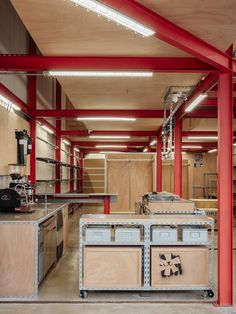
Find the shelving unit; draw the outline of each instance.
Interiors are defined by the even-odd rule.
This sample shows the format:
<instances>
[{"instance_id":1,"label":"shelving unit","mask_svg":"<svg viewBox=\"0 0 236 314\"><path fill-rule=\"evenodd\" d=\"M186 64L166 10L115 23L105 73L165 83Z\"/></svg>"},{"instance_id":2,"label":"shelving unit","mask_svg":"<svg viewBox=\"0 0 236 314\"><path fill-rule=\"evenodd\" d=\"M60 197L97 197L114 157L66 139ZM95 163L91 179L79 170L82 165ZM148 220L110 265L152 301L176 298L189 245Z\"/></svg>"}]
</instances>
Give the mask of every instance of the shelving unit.
<instances>
[{"instance_id":1,"label":"shelving unit","mask_svg":"<svg viewBox=\"0 0 236 314\"><path fill-rule=\"evenodd\" d=\"M179 290L202 291L210 297L214 297L214 220L204 215L166 215L150 216L136 215L131 217L127 215L83 215L80 220L80 260L79 269L80 293L82 297L87 297L87 291L108 290L116 290L155 291L177 291ZM109 286L109 277L106 271L107 268L102 267L103 263L107 263L107 260L99 260L96 267L101 267L105 273L103 278L108 278L106 285L97 287L87 286L84 283L88 272L85 273L86 263L84 254L86 253L87 248L104 248L106 247L111 249L116 247L125 248L140 247L142 252L142 262L141 271L142 281L141 286L131 287L125 286L115 287ZM175 284L167 286L163 286L155 287L151 284L152 280L151 263L152 265L151 256L154 248L159 248L160 252L167 249L175 252L184 248L193 249L194 253L196 248L205 249L205 252L209 252L209 268L207 271L208 280L207 284ZM201 242L185 242L180 240L173 242L152 242L152 228L157 226L174 226L179 228L183 226L201 227L210 228L209 240ZM134 227L141 229L141 235L140 242L128 242L130 241L115 242L113 236L109 242L95 242L86 241L85 235L87 227L108 227L112 229L119 227L125 227L129 228ZM91 275L92 279L96 277L96 272L100 270L98 269ZM208 266L204 264L204 270ZM198 271L193 268L193 272ZM104 275L100 273L101 278ZM193 262L192 267L195 267Z\"/></svg>"}]
</instances>

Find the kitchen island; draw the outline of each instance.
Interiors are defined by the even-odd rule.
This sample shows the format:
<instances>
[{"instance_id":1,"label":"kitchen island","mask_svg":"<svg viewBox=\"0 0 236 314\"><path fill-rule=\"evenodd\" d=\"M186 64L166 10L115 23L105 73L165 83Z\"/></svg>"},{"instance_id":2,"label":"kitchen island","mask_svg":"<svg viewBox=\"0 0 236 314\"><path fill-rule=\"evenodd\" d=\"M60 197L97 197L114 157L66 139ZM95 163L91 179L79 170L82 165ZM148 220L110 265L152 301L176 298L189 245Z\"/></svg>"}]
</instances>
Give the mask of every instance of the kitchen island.
<instances>
[{"instance_id":1,"label":"kitchen island","mask_svg":"<svg viewBox=\"0 0 236 314\"><path fill-rule=\"evenodd\" d=\"M39 275L39 268L40 254L39 231L42 225L45 225L45 232L48 232L48 243L46 254L52 254L47 250L51 248L56 252L56 247L52 248L56 238L57 211L62 211L64 223L63 234L64 241L66 242L67 233L68 211L68 203L58 203L56 204L37 204L33 205L34 212L30 213L0 213L0 250L1 254L0 265L0 301L30 300L34 300L38 298ZM53 231L53 234L49 234L49 230ZM56 255L55 257L55 264L56 262Z\"/></svg>"}]
</instances>

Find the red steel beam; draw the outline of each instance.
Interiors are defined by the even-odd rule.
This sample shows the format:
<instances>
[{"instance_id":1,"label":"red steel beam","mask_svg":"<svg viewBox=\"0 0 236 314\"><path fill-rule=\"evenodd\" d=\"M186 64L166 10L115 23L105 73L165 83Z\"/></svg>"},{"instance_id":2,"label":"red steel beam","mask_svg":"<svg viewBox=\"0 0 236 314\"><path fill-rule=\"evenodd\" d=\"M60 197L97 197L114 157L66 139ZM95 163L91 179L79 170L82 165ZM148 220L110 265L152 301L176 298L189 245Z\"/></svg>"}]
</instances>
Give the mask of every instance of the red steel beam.
<instances>
[{"instance_id":1,"label":"red steel beam","mask_svg":"<svg viewBox=\"0 0 236 314\"><path fill-rule=\"evenodd\" d=\"M182 134L183 137L194 136L217 136L218 134L218 132L216 131L183 131ZM235 132L234 130L233 135L236 136L236 131Z\"/></svg>"},{"instance_id":2,"label":"red steel beam","mask_svg":"<svg viewBox=\"0 0 236 314\"><path fill-rule=\"evenodd\" d=\"M0 84L0 94L5 97L13 103L20 107L23 112L30 117L31 117L31 111L28 105L26 104L12 92L6 87L1 83Z\"/></svg>"},{"instance_id":3,"label":"red steel beam","mask_svg":"<svg viewBox=\"0 0 236 314\"><path fill-rule=\"evenodd\" d=\"M140 131L120 130L115 130L117 131L111 130L99 130L95 131L87 130L62 130L61 133L62 136L86 137L90 135L97 136L122 136L141 137L148 137L155 136L157 135L157 131Z\"/></svg>"},{"instance_id":4,"label":"red steel beam","mask_svg":"<svg viewBox=\"0 0 236 314\"><path fill-rule=\"evenodd\" d=\"M231 57L226 54L220 50L180 27L161 16L157 13L151 10L134 0L102 0L103 3L110 6L119 11L150 27L156 31L155 36L160 39L182 50L215 67L220 70L226 71L230 70L230 63Z\"/></svg>"},{"instance_id":5,"label":"red steel beam","mask_svg":"<svg viewBox=\"0 0 236 314\"><path fill-rule=\"evenodd\" d=\"M181 118L186 115L186 114L185 110L188 106L199 94L204 93L205 93L210 89L216 84L218 78L216 74L210 74L203 80L198 85L190 96L178 110L176 113L177 118ZM197 111L195 110L191 111L193 112L188 113L188 115L193 113Z\"/></svg>"},{"instance_id":6,"label":"red steel beam","mask_svg":"<svg viewBox=\"0 0 236 314\"><path fill-rule=\"evenodd\" d=\"M88 117L115 117L148 118L163 118L164 111L162 110L101 110L71 109L73 110L70 109L66 110L36 110L36 116L39 117L63 118L67 118Z\"/></svg>"},{"instance_id":7,"label":"red steel beam","mask_svg":"<svg viewBox=\"0 0 236 314\"><path fill-rule=\"evenodd\" d=\"M122 145L122 146L126 145L127 147L138 146L144 146L148 145L148 142L127 142L129 141L123 142L117 142L111 141L107 140L109 141L95 141L91 142L85 141L87 142L79 141L74 141L73 144L74 146L85 147L96 147L98 145Z\"/></svg>"},{"instance_id":8,"label":"red steel beam","mask_svg":"<svg viewBox=\"0 0 236 314\"><path fill-rule=\"evenodd\" d=\"M110 152L112 151L117 152L142 152L142 150L133 148L96 148L92 147L90 148L83 148L83 153L97 153L102 151L103 152Z\"/></svg>"},{"instance_id":9,"label":"red steel beam","mask_svg":"<svg viewBox=\"0 0 236 314\"><path fill-rule=\"evenodd\" d=\"M57 110L44 110L38 109L40 110L36 110L36 117L55 118L66 118L89 117L117 117L140 118L163 118L164 112L163 110L137 110L133 109L127 110L93 110L79 109ZM186 117L191 118L217 118L217 110L194 110L194 111L186 114Z\"/></svg>"},{"instance_id":10,"label":"red steel beam","mask_svg":"<svg viewBox=\"0 0 236 314\"><path fill-rule=\"evenodd\" d=\"M215 71L214 67L196 58L186 57L130 57L113 57L101 56L97 57L77 56L43 56L21 55L0 55L0 70L7 71L41 72L51 70L57 70L61 71L65 70L69 71L78 70L146 70L162 72L184 72L182 73L193 72L206 73Z\"/></svg>"}]
</instances>

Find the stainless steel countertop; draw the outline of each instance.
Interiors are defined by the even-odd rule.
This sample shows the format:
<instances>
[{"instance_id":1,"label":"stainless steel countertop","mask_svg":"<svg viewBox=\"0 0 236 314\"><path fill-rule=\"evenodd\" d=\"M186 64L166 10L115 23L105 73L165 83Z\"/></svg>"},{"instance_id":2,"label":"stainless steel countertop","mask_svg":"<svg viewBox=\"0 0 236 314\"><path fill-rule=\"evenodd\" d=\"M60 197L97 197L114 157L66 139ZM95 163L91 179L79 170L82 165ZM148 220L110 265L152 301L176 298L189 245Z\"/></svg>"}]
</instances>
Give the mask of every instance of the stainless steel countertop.
<instances>
[{"instance_id":1,"label":"stainless steel countertop","mask_svg":"<svg viewBox=\"0 0 236 314\"><path fill-rule=\"evenodd\" d=\"M44 221L51 217L53 215L59 210L65 206L69 204L70 203L49 203L46 205L42 203L43 204L35 204L31 206L34 210L34 212L30 213L26 213L8 212L10 213L4 212L0 212L0 224L3 223L34 223L39 224Z\"/></svg>"}]
</instances>

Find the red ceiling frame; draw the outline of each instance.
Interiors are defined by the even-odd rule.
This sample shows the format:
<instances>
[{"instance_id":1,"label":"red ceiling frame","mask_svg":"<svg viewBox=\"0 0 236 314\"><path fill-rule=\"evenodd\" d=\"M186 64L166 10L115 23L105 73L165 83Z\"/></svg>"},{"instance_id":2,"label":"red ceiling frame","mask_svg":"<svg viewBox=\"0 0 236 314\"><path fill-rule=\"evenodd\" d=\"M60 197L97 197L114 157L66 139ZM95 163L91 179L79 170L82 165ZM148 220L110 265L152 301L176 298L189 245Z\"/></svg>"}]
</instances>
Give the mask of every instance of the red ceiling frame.
<instances>
[{"instance_id":1,"label":"red ceiling frame","mask_svg":"<svg viewBox=\"0 0 236 314\"><path fill-rule=\"evenodd\" d=\"M157 136L157 131L134 131L126 130L128 131L122 130L115 130L117 131L111 130L99 130L95 131L85 130L62 130L61 132L61 136L83 137L86 137L90 135L97 136L121 136L140 137L144 137Z\"/></svg>"},{"instance_id":2,"label":"red ceiling frame","mask_svg":"<svg viewBox=\"0 0 236 314\"><path fill-rule=\"evenodd\" d=\"M142 118L163 118L164 112L163 110L95 110L73 109L71 110L36 110L36 116L39 117L61 118L66 118L87 117L121 117Z\"/></svg>"},{"instance_id":3,"label":"red ceiling frame","mask_svg":"<svg viewBox=\"0 0 236 314\"><path fill-rule=\"evenodd\" d=\"M142 152L142 148L141 150L129 148L96 148L92 147L90 148L86 148L81 150L82 152L86 154L89 153L98 153L102 151L103 152L114 152L112 151L117 152Z\"/></svg>"},{"instance_id":4,"label":"red ceiling frame","mask_svg":"<svg viewBox=\"0 0 236 314\"><path fill-rule=\"evenodd\" d=\"M6 87L1 83L0 84L0 94L5 97L13 103L14 103L21 108L21 109L27 116L31 117L31 109L18 97Z\"/></svg>"},{"instance_id":5,"label":"red ceiling frame","mask_svg":"<svg viewBox=\"0 0 236 314\"><path fill-rule=\"evenodd\" d=\"M138 110L134 109L126 110L93 110L79 109L57 110L44 110L38 109L40 110L36 110L36 117L55 118L66 118L89 117L117 117L140 118L163 118L164 114L164 110ZM217 110L195 110L189 113L185 113L186 117L191 118L217 118ZM183 113L182 117L185 114Z\"/></svg>"},{"instance_id":6,"label":"red ceiling frame","mask_svg":"<svg viewBox=\"0 0 236 314\"><path fill-rule=\"evenodd\" d=\"M201 39L178 26L151 10L134 0L102 0L103 3L110 6L119 11L141 22L150 27L156 31L155 36L160 39L182 50L215 67L220 70L225 71L230 71L230 65L232 58L225 53L207 43ZM236 67L234 64L234 68L236 72Z\"/></svg>"},{"instance_id":7,"label":"red ceiling frame","mask_svg":"<svg viewBox=\"0 0 236 314\"><path fill-rule=\"evenodd\" d=\"M205 79L201 81L187 100L178 110L176 113L176 116L177 118L181 118L187 114L185 111L185 110L189 104L190 103L200 94L202 93L206 93L208 91L217 83L218 75L216 74L209 74ZM196 110L192 110L194 111L190 113L196 112ZM217 115L216 116L217 118Z\"/></svg>"},{"instance_id":8,"label":"red ceiling frame","mask_svg":"<svg viewBox=\"0 0 236 314\"><path fill-rule=\"evenodd\" d=\"M177 72L186 73L190 72L201 73L207 73L216 71L216 69L210 65L196 58L186 57L130 57L96 57L74 56L43 56L21 55L0 55L0 70L9 71L39 72L51 70L94 70L148 70L162 72Z\"/></svg>"},{"instance_id":9,"label":"red ceiling frame","mask_svg":"<svg viewBox=\"0 0 236 314\"><path fill-rule=\"evenodd\" d=\"M130 141L115 142L108 139L107 141L90 141L92 142L86 141L74 141L71 143L75 146L84 147L96 147L96 145L127 145L125 146L130 147L135 146L133 147L140 146L145 146L149 143L145 142L128 142ZM111 147L110 149L112 149Z\"/></svg>"}]
</instances>

